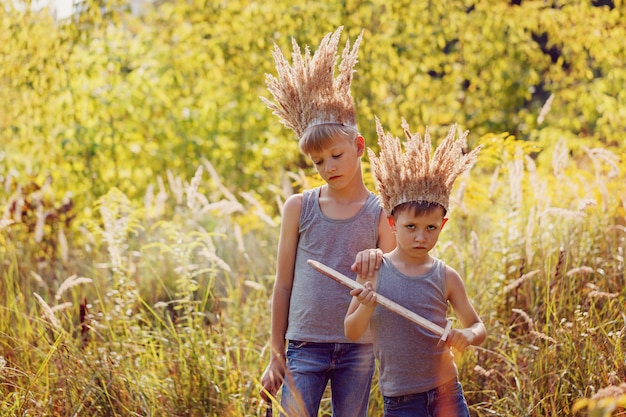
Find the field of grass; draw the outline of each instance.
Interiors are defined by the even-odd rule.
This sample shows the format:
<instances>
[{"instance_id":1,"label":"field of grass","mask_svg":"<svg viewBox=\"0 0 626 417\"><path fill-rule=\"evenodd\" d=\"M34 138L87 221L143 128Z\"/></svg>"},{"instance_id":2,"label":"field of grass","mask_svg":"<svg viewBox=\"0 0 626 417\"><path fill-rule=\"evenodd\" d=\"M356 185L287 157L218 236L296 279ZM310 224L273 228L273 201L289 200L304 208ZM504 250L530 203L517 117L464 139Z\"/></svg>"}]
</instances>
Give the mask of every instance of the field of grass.
<instances>
[{"instance_id":1,"label":"field of grass","mask_svg":"<svg viewBox=\"0 0 626 417\"><path fill-rule=\"evenodd\" d=\"M275 209L285 197L277 192L276 201L258 201L253 194L229 189L205 161L191 180L170 175L151 186L141 206L114 188L93 204L91 216L72 215L59 204L49 204L46 217L39 209L47 199L46 185L16 191L6 203L0 229L0 416L206 416L235 417L264 415L265 405L259 400L259 380L268 359L269 307L280 218ZM575 161L562 143L550 161L536 161L514 146L498 165L488 159L496 150L487 148L471 177L461 178L453 196L451 219L435 252L462 273L472 300L490 332L485 344L456 356L462 381L473 416L534 416L619 415L626 403L626 299L624 261L626 245L624 167L615 153L592 148ZM372 416L381 415L382 406L378 386L374 383L370 405ZM320 415L330 415L326 398Z\"/></svg>"},{"instance_id":2,"label":"field of grass","mask_svg":"<svg viewBox=\"0 0 626 417\"><path fill-rule=\"evenodd\" d=\"M78 2L75 18L56 21L41 7L44 2L3 1L0 16L0 416L187 416L234 417L266 415L258 383L269 358L270 304L282 203L290 193L318 183L306 158L299 154L292 133L280 124L258 97L267 95L265 74L276 74L271 52L274 43L287 53L291 38L313 47L324 34L344 25L341 43L365 31L352 90L361 130L369 146L376 147L374 115L397 134L402 117L422 132L429 125L435 139L453 123L470 130L469 147L483 145L477 166L456 182L449 220L434 252L463 275L469 293L490 334L485 343L455 356L472 416L604 416L626 414L626 295L624 269L626 243L626 156L624 143L626 98L626 1L462 1L430 2L265 0L261 1L157 1L136 15L125 0L87 0ZM370 416L381 416L381 398L374 380ZM365 183L374 184L364 157ZM320 415L329 416L329 401L325 398Z\"/></svg>"}]
</instances>

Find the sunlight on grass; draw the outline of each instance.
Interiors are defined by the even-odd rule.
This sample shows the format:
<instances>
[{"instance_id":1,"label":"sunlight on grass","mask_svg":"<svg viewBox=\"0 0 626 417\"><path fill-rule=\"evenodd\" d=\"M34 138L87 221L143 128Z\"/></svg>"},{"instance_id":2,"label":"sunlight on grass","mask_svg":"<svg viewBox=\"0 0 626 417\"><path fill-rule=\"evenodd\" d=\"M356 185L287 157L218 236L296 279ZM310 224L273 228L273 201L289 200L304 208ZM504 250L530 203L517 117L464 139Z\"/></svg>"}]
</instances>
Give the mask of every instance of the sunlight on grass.
<instances>
[{"instance_id":1,"label":"sunlight on grass","mask_svg":"<svg viewBox=\"0 0 626 417\"><path fill-rule=\"evenodd\" d=\"M66 249L58 244L58 232L45 226L37 237L16 218L4 218L0 232L2 262L0 304L0 321L4 324L0 340L0 414L5 415L38 415L247 416L262 415L266 405L259 400L260 376L268 360L269 309L279 222L276 215L250 193L232 194L206 160L190 181L168 174L167 181L156 180L160 197L148 193L141 207L114 188L92 205L95 214L65 223ZM589 151L578 159L557 151L552 170L537 166L524 149L509 146L507 138L490 138L473 176L461 180L447 226L435 251L465 275L468 291L490 331L486 343L455 357L473 416L613 415L625 406L618 387L623 386L625 365L624 251L626 242L623 213L623 170L616 173L609 157ZM374 380L370 408L372 415L379 415L383 406ZM67 251L66 260L48 257L49 249L39 250L41 245ZM329 400L322 401L321 415L330 415ZM566 177L555 166L569 167Z\"/></svg>"}]
</instances>

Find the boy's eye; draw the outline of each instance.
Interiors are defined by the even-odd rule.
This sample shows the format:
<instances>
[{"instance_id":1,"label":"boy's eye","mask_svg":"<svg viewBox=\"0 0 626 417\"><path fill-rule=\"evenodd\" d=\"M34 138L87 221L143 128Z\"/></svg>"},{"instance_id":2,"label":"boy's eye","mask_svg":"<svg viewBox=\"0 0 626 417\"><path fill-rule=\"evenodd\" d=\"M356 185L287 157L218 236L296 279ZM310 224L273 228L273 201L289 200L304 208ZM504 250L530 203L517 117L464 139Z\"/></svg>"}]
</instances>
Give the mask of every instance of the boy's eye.
<instances>
[{"instance_id":1,"label":"boy's eye","mask_svg":"<svg viewBox=\"0 0 626 417\"><path fill-rule=\"evenodd\" d=\"M428 228L428 230L435 230L436 228L437 227L433 225L429 225Z\"/></svg>"},{"instance_id":2,"label":"boy's eye","mask_svg":"<svg viewBox=\"0 0 626 417\"><path fill-rule=\"evenodd\" d=\"M342 153L341 153L337 155L333 155L333 158L338 158L342 156Z\"/></svg>"}]
</instances>

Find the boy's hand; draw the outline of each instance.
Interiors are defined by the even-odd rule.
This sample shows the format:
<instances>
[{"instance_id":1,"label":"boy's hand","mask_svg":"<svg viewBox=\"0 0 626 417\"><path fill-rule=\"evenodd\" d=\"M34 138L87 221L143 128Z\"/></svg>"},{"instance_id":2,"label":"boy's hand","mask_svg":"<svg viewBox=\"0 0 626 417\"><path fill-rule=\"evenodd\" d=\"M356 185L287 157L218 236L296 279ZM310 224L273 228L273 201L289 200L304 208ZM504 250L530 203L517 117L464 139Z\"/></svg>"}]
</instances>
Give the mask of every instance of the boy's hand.
<instances>
[{"instance_id":1,"label":"boy's hand","mask_svg":"<svg viewBox=\"0 0 626 417\"><path fill-rule=\"evenodd\" d=\"M286 364L282 363L282 364L277 360L271 360L261 379L261 383L263 387L260 393L261 398L266 402L270 402L267 392L272 396L275 397L279 389L283 382Z\"/></svg>"},{"instance_id":2,"label":"boy's hand","mask_svg":"<svg viewBox=\"0 0 626 417\"><path fill-rule=\"evenodd\" d=\"M351 267L351 270L358 273L363 279L373 278L376 272L380 267L382 263L383 252L379 247L374 249L368 249L357 253L355 260Z\"/></svg>"},{"instance_id":3,"label":"boy's hand","mask_svg":"<svg viewBox=\"0 0 626 417\"><path fill-rule=\"evenodd\" d=\"M364 288L359 288L355 289L350 292L351 295L357 298L360 303L366 306L374 306L376 303L376 294L373 290L372 284L369 281L364 284Z\"/></svg>"},{"instance_id":4,"label":"boy's hand","mask_svg":"<svg viewBox=\"0 0 626 417\"><path fill-rule=\"evenodd\" d=\"M471 341L473 338L473 332L469 329L451 329L448 335L446 342L450 347L453 347L460 352L463 352L466 348L472 344Z\"/></svg>"}]
</instances>

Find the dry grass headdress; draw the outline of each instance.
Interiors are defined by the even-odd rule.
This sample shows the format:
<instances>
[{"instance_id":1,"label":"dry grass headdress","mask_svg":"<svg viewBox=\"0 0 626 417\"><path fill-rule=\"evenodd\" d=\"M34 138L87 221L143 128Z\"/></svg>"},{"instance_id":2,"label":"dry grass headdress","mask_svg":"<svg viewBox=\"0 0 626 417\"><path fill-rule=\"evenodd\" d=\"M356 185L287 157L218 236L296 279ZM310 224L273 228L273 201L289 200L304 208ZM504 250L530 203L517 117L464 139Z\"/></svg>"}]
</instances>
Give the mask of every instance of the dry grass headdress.
<instances>
[{"instance_id":1,"label":"dry grass headdress","mask_svg":"<svg viewBox=\"0 0 626 417\"><path fill-rule=\"evenodd\" d=\"M351 50L349 40L344 48L337 78L333 75L337 59L337 49L341 32L344 27L339 27L335 32L326 34L312 58L310 49L306 45L304 58L296 41L292 37L292 66L275 43L273 53L276 66L278 79L270 74L266 74L266 84L275 101L262 97L260 98L279 118L285 126L295 131L299 139L306 129L314 125L330 123L356 127L356 119L353 100L350 91L351 82L363 33L362 30Z\"/></svg>"},{"instance_id":2,"label":"dry grass headdress","mask_svg":"<svg viewBox=\"0 0 626 417\"><path fill-rule=\"evenodd\" d=\"M456 124L452 125L446 137L437 148L431 158L431 140L428 128L423 139L418 133L414 134L410 132L408 123L403 119L401 123L407 139L404 145L405 150L403 154L401 140L384 131L380 122L376 117L376 126L378 137L378 142L381 149L378 158L372 150L368 149L372 170L376 181L376 185L384 211L389 215L397 205L411 201L425 201L439 204L448 210L449 198L454 182L458 176L470 168L476 159L480 146L468 153L463 155L463 149L466 145L467 130L455 141Z\"/></svg>"}]
</instances>

